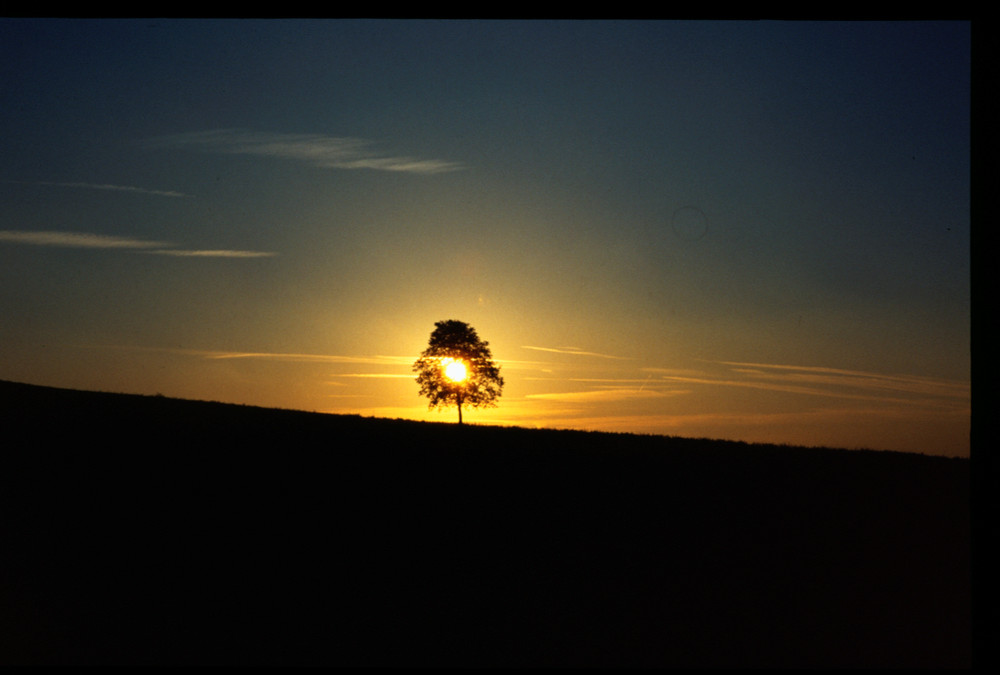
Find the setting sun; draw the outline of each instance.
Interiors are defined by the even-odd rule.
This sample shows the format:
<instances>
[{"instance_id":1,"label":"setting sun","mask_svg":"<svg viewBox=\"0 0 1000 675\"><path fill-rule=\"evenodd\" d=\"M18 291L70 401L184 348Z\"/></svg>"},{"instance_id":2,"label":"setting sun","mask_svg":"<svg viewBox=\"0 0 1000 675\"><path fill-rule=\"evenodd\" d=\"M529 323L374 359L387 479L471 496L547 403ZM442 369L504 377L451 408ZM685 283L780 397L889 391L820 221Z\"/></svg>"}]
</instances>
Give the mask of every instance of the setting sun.
<instances>
[{"instance_id":1,"label":"setting sun","mask_svg":"<svg viewBox=\"0 0 1000 675\"><path fill-rule=\"evenodd\" d=\"M448 358L443 361L445 364L445 375L451 380L455 382L461 382L465 380L467 376L467 370L465 365L462 361Z\"/></svg>"}]
</instances>

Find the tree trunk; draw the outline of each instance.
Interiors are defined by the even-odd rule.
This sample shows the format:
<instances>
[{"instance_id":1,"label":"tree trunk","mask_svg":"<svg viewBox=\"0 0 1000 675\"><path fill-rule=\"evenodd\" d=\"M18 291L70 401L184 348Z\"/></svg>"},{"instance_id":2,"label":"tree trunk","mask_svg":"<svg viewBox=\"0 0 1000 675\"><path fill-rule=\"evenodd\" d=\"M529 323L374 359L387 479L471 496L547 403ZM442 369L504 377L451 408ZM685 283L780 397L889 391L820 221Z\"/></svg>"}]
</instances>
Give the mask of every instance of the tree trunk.
<instances>
[{"instance_id":1,"label":"tree trunk","mask_svg":"<svg viewBox=\"0 0 1000 675\"><path fill-rule=\"evenodd\" d=\"M459 417L458 424L461 425L462 423L462 403L460 398L458 401L458 413Z\"/></svg>"}]
</instances>

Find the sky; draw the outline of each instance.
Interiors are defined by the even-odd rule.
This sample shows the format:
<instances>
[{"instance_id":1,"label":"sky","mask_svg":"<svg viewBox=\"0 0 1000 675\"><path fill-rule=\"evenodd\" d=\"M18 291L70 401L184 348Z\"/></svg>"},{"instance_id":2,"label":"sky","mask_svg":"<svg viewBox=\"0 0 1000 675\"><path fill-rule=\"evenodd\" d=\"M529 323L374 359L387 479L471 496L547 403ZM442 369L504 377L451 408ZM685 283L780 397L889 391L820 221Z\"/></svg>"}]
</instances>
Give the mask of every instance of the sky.
<instances>
[{"instance_id":1,"label":"sky","mask_svg":"<svg viewBox=\"0 0 1000 675\"><path fill-rule=\"evenodd\" d=\"M0 19L0 379L80 389L146 394L375 417L457 422L456 410L429 411L410 371L438 320L464 320L488 343L507 383L496 408L463 410L465 423L593 430L964 456L970 455L970 151L971 34L969 22Z\"/></svg>"}]
</instances>

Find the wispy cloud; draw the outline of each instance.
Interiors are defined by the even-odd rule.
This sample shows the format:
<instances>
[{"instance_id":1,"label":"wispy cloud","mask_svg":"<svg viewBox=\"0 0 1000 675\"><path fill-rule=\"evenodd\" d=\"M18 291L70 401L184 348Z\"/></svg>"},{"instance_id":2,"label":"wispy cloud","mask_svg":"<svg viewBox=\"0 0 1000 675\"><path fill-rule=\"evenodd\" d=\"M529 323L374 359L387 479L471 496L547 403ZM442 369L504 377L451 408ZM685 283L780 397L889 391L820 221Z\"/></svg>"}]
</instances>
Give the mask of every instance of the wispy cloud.
<instances>
[{"instance_id":1,"label":"wispy cloud","mask_svg":"<svg viewBox=\"0 0 1000 675\"><path fill-rule=\"evenodd\" d=\"M147 252L153 254L180 257L203 257L226 258L248 258L271 257L278 254L273 252L255 251L231 250L194 250L172 249L147 250Z\"/></svg>"},{"instance_id":2,"label":"wispy cloud","mask_svg":"<svg viewBox=\"0 0 1000 675\"><path fill-rule=\"evenodd\" d=\"M931 400L944 404L966 406L971 396L969 383L915 376L895 375L821 367L721 361L714 364L727 367L724 373L686 373L647 367L644 371L657 375L659 381L732 387L741 387L797 394L859 400L874 400L899 403L911 403Z\"/></svg>"},{"instance_id":3,"label":"wispy cloud","mask_svg":"<svg viewBox=\"0 0 1000 675\"><path fill-rule=\"evenodd\" d=\"M246 359L297 362L311 362L356 364L409 365L417 358L410 356L385 356L381 355L367 356L273 352L248 352L183 350L184 353L210 359ZM178 350L165 350L169 351L180 351Z\"/></svg>"},{"instance_id":4,"label":"wispy cloud","mask_svg":"<svg viewBox=\"0 0 1000 675\"><path fill-rule=\"evenodd\" d=\"M87 233L78 233L58 231L28 231L2 230L0 234L0 242L44 246L79 248L118 249L146 249L171 246L165 242L144 240L135 238Z\"/></svg>"},{"instance_id":5,"label":"wispy cloud","mask_svg":"<svg viewBox=\"0 0 1000 675\"><path fill-rule=\"evenodd\" d=\"M191 349L160 347L148 347L129 345L87 345L88 348L128 351L165 353L214 360L238 359L243 360L261 360L283 362L300 362L331 363L361 365L371 365L410 366L417 357L414 356L368 355L349 355L282 352L258 352Z\"/></svg>"},{"instance_id":6,"label":"wispy cloud","mask_svg":"<svg viewBox=\"0 0 1000 675\"><path fill-rule=\"evenodd\" d=\"M60 187L77 188L97 190L127 192L158 196L177 198L184 198L190 196L176 191L152 189L126 185L106 184L99 184L83 182L20 181L3 181L8 183Z\"/></svg>"},{"instance_id":7,"label":"wispy cloud","mask_svg":"<svg viewBox=\"0 0 1000 675\"><path fill-rule=\"evenodd\" d=\"M571 347L557 348L542 347L536 346L523 345L522 348L531 350L579 356L595 357L600 358L618 360L632 360L628 357L624 357L605 354L595 352L585 351L581 349Z\"/></svg>"},{"instance_id":8,"label":"wispy cloud","mask_svg":"<svg viewBox=\"0 0 1000 675\"><path fill-rule=\"evenodd\" d=\"M376 373L347 373L345 374L338 374L334 377L349 378L376 379L412 379L415 377L411 374Z\"/></svg>"},{"instance_id":9,"label":"wispy cloud","mask_svg":"<svg viewBox=\"0 0 1000 675\"><path fill-rule=\"evenodd\" d=\"M70 248L105 249L130 249L152 254L180 257L248 258L270 257L278 254L272 252L233 250L191 250L172 248L173 244L167 242L141 239L132 237L59 231L34 231L0 230L0 242L15 244Z\"/></svg>"},{"instance_id":10,"label":"wispy cloud","mask_svg":"<svg viewBox=\"0 0 1000 675\"><path fill-rule=\"evenodd\" d=\"M638 389L634 388L628 389L610 388L585 391L550 393L527 394L525 399L544 400L573 403L604 403L616 401L633 400L643 398L660 398L688 393L689 392L677 390L665 392L651 389Z\"/></svg>"},{"instance_id":11,"label":"wispy cloud","mask_svg":"<svg viewBox=\"0 0 1000 675\"><path fill-rule=\"evenodd\" d=\"M718 363L734 367L734 372L744 373L764 379L790 382L887 390L948 397L967 398L970 394L969 383L923 377L904 375L888 375L884 374L824 367L808 367L778 364L766 364L722 361Z\"/></svg>"},{"instance_id":12,"label":"wispy cloud","mask_svg":"<svg viewBox=\"0 0 1000 675\"><path fill-rule=\"evenodd\" d=\"M286 134L227 129L201 132L182 133L148 140L147 147L165 147L188 148L210 152L253 155L304 162L323 168L346 169L360 169L427 174L450 172L462 169L462 164L448 160L416 158L379 152L371 141L359 138L329 136L317 134Z\"/></svg>"}]
</instances>

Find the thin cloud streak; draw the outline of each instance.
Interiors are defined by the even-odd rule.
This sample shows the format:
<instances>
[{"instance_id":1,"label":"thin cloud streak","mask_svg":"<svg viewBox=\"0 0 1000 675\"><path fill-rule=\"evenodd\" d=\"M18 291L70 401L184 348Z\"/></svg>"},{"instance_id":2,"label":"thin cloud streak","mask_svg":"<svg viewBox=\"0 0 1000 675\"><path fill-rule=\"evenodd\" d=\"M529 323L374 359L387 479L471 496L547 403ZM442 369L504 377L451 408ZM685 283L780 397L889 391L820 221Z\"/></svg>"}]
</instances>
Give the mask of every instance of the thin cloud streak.
<instances>
[{"instance_id":1,"label":"thin cloud streak","mask_svg":"<svg viewBox=\"0 0 1000 675\"><path fill-rule=\"evenodd\" d=\"M400 365L405 363L408 367L416 357L384 356L354 356L315 354L258 352L220 352L204 351L196 352L192 351L188 353L210 359L250 359L280 361L332 363Z\"/></svg>"},{"instance_id":2,"label":"thin cloud streak","mask_svg":"<svg viewBox=\"0 0 1000 675\"><path fill-rule=\"evenodd\" d=\"M790 365L749 363L719 361L723 365L738 366L734 371L771 379L785 379L790 381L883 389L961 398L970 396L970 389L968 383L914 376L900 375L890 375L825 367L806 367ZM789 374L767 373L760 369L778 370Z\"/></svg>"},{"instance_id":3,"label":"thin cloud streak","mask_svg":"<svg viewBox=\"0 0 1000 675\"><path fill-rule=\"evenodd\" d=\"M610 385L614 386L638 383L643 384L648 382L650 378L578 378L570 377L566 378L546 377L526 377L521 379L529 381L552 382L564 382L601 383L604 385Z\"/></svg>"},{"instance_id":4,"label":"thin cloud streak","mask_svg":"<svg viewBox=\"0 0 1000 675\"><path fill-rule=\"evenodd\" d=\"M585 356L616 360L633 360L628 357L623 357L593 352L586 351L574 348L553 348L524 345L521 348L531 350L580 356Z\"/></svg>"},{"instance_id":5,"label":"thin cloud streak","mask_svg":"<svg viewBox=\"0 0 1000 675\"><path fill-rule=\"evenodd\" d=\"M603 403L615 401L632 400L640 398L661 398L669 396L680 395L687 393L686 391L671 391L665 392L649 389L618 389L612 388L588 391L555 393L527 394L524 398L531 399L575 403Z\"/></svg>"},{"instance_id":6,"label":"thin cloud streak","mask_svg":"<svg viewBox=\"0 0 1000 675\"><path fill-rule=\"evenodd\" d=\"M370 373L349 373L347 374L338 374L334 377L376 379L414 379L413 374Z\"/></svg>"},{"instance_id":7,"label":"thin cloud streak","mask_svg":"<svg viewBox=\"0 0 1000 675\"><path fill-rule=\"evenodd\" d=\"M27 245L69 248L104 249L119 249L134 250L146 253L178 257L248 258L271 257L278 254L272 252L232 250L192 250L168 248L174 245L168 242L147 240L130 237L89 233L79 233L60 231L37 231L3 230L0 234L0 242Z\"/></svg>"},{"instance_id":8,"label":"thin cloud streak","mask_svg":"<svg viewBox=\"0 0 1000 675\"><path fill-rule=\"evenodd\" d=\"M358 365L410 365L416 357L375 355L371 356L357 356L277 352L244 352L155 347L112 345L89 345L88 348L165 353L214 360L238 359L290 362L340 363Z\"/></svg>"},{"instance_id":9,"label":"thin cloud streak","mask_svg":"<svg viewBox=\"0 0 1000 675\"><path fill-rule=\"evenodd\" d=\"M166 147L189 148L218 153L255 155L304 162L322 168L345 169L363 169L424 174L434 174L455 171L465 168L460 163L436 159L421 159L404 156L387 156L372 150L372 141L350 137L336 137L317 134L288 134L255 132L233 129L184 133L151 139L145 143L149 147Z\"/></svg>"},{"instance_id":10,"label":"thin cloud streak","mask_svg":"<svg viewBox=\"0 0 1000 675\"><path fill-rule=\"evenodd\" d=\"M907 399L867 394L855 394L814 387L749 380L736 380L706 377L702 378L690 377L662 376L661 380L673 382L692 384L703 384L716 386L741 387L779 392L846 399L903 403L911 401Z\"/></svg>"},{"instance_id":11,"label":"thin cloud streak","mask_svg":"<svg viewBox=\"0 0 1000 675\"><path fill-rule=\"evenodd\" d=\"M643 370L659 375L659 381L751 388L772 391L847 399L913 404L921 402L913 399L888 396L881 392L893 392L932 399L937 405L964 406L970 397L970 386L966 383L911 376L900 376L822 367L807 367L790 365L717 361L712 363L734 367L729 369L726 376L716 376L705 372L680 375L671 370L648 368Z\"/></svg>"},{"instance_id":12,"label":"thin cloud streak","mask_svg":"<svg viewBox=\"0 0 1000 675\"><path fill-rule=\"evenodd\" d=\"M133 186L110 184L98 184L82 182L24 181L3 181L9 183L13 183L25 185L33 185L57 187L80 188L85 189L111 191L127 192L150 195L177 198L186 198L190 195L175 191L151 189Z\"/></svg>"},{"instance_id":13,"label":"thin cloud streak","mask_svg":"<svg viewBox=\"0 0 1000 675\"><path fill-rule=\"evenodd\" d=\"M553 364L549 362L517 360L497 358L494 361L503 368L511 369L530 370L544 370ZM525 378L528 379L541 379L539 378Z\"/></svg>"},{"instance_id":14,"label":"thin cloud streak","mask_svg":"<svg viewBox=\"0 0 1000 675\"><path fill-rule=\"evenodd\" d=\"M144 249L164 247L172 245L166 242L144 240L128 237L59 231L27 231L5 230L0 232L0 241L9 243L70 248L117 249Z\"/></svg>"},{"instance_id":15,"label":"thin cloud streak","mask_svg":"<svg viewBox=\"0 0 1000 675\"><path fill-rule=\"evenodd\" d=\"M172 249L164 249L160 250L151 250L146 252L152 254L179 257L203 257L226 258L249 258L272 257L278 255L274 252L231 250L194 250Z\"/></svg>"}]
</instances>

